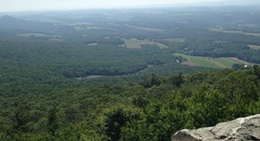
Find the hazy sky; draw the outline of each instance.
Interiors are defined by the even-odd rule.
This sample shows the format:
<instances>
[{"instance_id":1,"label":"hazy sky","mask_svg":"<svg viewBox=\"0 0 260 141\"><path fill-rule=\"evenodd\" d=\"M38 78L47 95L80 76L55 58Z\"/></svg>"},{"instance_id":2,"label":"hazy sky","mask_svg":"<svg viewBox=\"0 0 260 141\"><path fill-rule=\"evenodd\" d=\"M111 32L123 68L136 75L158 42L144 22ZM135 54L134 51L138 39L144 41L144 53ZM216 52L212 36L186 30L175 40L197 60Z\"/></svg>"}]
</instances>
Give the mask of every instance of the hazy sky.
<instances>
[{"instance_id":1,"label":"hazy sky","mask_svg":"<svg viewBox=\"0 0 260 141\"><path fill-rule=\"evenodd\" d=\"M53 10L64 10L69 9L100 8L116 8L137 7L148 6L163 5L171 5L188 4L209 3L219 3L234 1L239 3L244 2L253 1L257 1L255 0L0 0L0 12L7 11L32 11Z\"/></svg>"}]
</instances>

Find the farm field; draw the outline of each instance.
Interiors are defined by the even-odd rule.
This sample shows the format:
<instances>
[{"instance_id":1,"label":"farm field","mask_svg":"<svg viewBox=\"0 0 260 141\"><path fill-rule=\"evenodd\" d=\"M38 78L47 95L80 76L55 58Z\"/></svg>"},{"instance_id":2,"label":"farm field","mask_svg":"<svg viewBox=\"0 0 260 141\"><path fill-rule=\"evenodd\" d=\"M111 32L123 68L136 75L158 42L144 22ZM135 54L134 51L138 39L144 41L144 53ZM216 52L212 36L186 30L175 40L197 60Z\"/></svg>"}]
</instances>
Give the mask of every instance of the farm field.
<instances>
[{"instance_id":1,"label":"farm field","mask_svg":"<svg viewBox=\"0 0 260 141\"><path fill-rule=\"evenodd\" d=\"M207 68L231 68L233 64L240 64L251 65L253 64L248 62L232 57L223 57L219 58L205 57L192 56L183 54L175 53L173 54L176 56L180 56L188 60L182 63L190 66L199 66Z\"/></svg>"},{"instance_id":2,"label":"farm field","mask_svg":"<svg viewBox=\"0 0 260 141\"><path fill-rule=\"evenodd\" d=\"M209 31L218 32L228 33L235 34L241 34L251 36L260 36L260 33L252 33L240 31L226 30L225 30L218 28L210 28Z\"/></svg>"},{"instance_id":3,"label":"farm field","mask_svg":"<svg viewBox=\"0 0 260 141\"><path fill-rule=\"evenodd\" d=\"M260 46L256 45L248 45L250 49L255 50L259 50L260 48Z\"/></svg>"},{"instance_id":4,"label":"farm field","mask_svg":"<svg viewBox=\"0 0 260 141\"><path fill-rule=\"evenodd\" d=\"M162 40L167 41L171 43L181 43L185 42L186 39L184 38L167 38L169 39L164 39Z\"/></svg>"},{"instance_id":5,"label":"farm field","mask_svg":"<svg viewBox=\"0 0 260 141\"><path fill-rule=\"evenodd\" d=\"M141 30L148 31L157 32L161 32L165 30L156 28L146 27L142 27L136 26L125 24L125 26L136 29Z\"/></svg>"},{"instance_id":6,"label":"farm field","mask_svg":"<svg viewBox=\"0 0 260 141\"><path fill-rule=\"evenodd\" d=\"M46 37L55 38L59 38L62 36L58 35L49 35L41 33L25 33L23 34L18 34L18 36L23 37Z\"/></svg>"},{"instance_id":7,"label":"farm field","mask_svg":"<svg viewBox=\"0 0 260 141\"><path fill-rule=\"evenodd\" d=\"M130 38L132 39L123 39L127 48L130 48L139 49L143 46L141 45L156 45L161 48L168 48L166 45L156 42L148 40L149 39L141 40L134 38Z\"/></svg>"}]
</instances>

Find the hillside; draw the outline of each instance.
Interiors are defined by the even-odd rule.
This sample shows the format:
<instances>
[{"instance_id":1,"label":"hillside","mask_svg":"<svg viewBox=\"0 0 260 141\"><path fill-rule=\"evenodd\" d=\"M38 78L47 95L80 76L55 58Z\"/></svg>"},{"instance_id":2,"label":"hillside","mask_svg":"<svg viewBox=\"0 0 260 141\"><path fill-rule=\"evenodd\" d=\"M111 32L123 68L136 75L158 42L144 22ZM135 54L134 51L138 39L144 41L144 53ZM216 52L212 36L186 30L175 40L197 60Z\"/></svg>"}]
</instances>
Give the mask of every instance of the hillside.
<instances>
[{"instance_id":1,"label":"hillside","mask_svg":"<svg viewBox=\"0 0 260 141\"><path fill-rule=\"evenodd\" d=\"M56 88L41 87L41 89L28 89L25 87L19 87L19 89L13 89L12 95L6 95L2 89L1 96L0 125L1 129L0 134L1 140L106 140L170 140L172 133L184 128L196 128L215 125L216 123L234 119L235 118L260 113L260 68L256 66L252 68L245 68L237 70L233 70L227 69L219 71L210 71L193 73L188 75L184 75L180 74L165 78L154 75L146 78L138 83L115 85L92 86L82 85L71 88L70 83L64 84L57 84Z\"/></svg>"},{"instance_id":2,"label":"hillside","mask_svg":"<svg viewBox=\"0 0 260 141\"><path fill-rule=\"evenodd\" d=\"M218 123L254 114L260 113L260 60L259 39L260 29L259 8L254 6L236 7L195 7L136 9L108 9L37 12L8 13L11 15L0 17L0 141L35 141L39 140L48 141L73 141L77 140L84 141L94 140L130 141L134 140L165 141L170 140L172 133L184 128L191 129L212 126Z\"/></svg>"},{"instance_id":3,"label":"hillside","mask_svg":"<svg viewBox=\"0 0 260 141\"><path fill-rule=\"evenodd\" d=\"M10 33L22 33L35 32L50 33L56 30L55 29L51 24L41 22L31 21L26 20L7 15L5 15L0 17L0 28L1 32L5 32L5 34Z\"/></svg>"}]
</instances>

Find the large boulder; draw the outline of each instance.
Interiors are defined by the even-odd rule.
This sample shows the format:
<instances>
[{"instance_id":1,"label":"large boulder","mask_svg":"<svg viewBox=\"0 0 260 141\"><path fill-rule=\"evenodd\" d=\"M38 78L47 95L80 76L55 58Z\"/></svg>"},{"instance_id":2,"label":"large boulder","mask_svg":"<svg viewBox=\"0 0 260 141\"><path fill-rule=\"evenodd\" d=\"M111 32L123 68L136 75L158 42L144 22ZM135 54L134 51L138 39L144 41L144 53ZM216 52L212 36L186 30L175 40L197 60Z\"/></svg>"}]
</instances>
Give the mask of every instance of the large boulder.
<instances>
[{"instance_id":1,"label":"large boulder","mask_svg":"<svg viewBox=\"0 0 260 141\"><path fill-rule=\"evenodd\" d=\"M202 128L195 130L186 130L188 129L181 130L175 133L172 137L172 141L260 141L260 114L243 118L239 118L235 120L226 122L220 123L213 127Z\"/></svg>"}]
</instances>

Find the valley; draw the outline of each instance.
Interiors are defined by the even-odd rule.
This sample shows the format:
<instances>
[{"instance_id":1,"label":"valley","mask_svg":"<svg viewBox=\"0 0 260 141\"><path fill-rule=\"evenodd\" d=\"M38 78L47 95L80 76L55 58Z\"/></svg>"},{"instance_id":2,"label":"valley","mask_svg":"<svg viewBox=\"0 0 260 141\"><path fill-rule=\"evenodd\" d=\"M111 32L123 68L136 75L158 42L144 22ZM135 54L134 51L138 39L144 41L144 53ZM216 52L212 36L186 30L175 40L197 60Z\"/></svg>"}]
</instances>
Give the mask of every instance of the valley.
<instances>
[{"instance_id":1,"label":"valley","mask_svg":"<svg viewBox=\"0 0 260 141\"><path fill-rule=\"evenodd\" d=\"M260 42L259 35L260 31L259 6L228 7L217 6L207 7L194 6L190 7L163 7L123 9L90 9L37 12L12 12L0 13L0 140L7 141L66 141L98 141L102 140L107 141L165 141L170 140L173 133L184 128L191 129L212 126L221 122L260 113Z\"/></svg>"}]
</instances>

